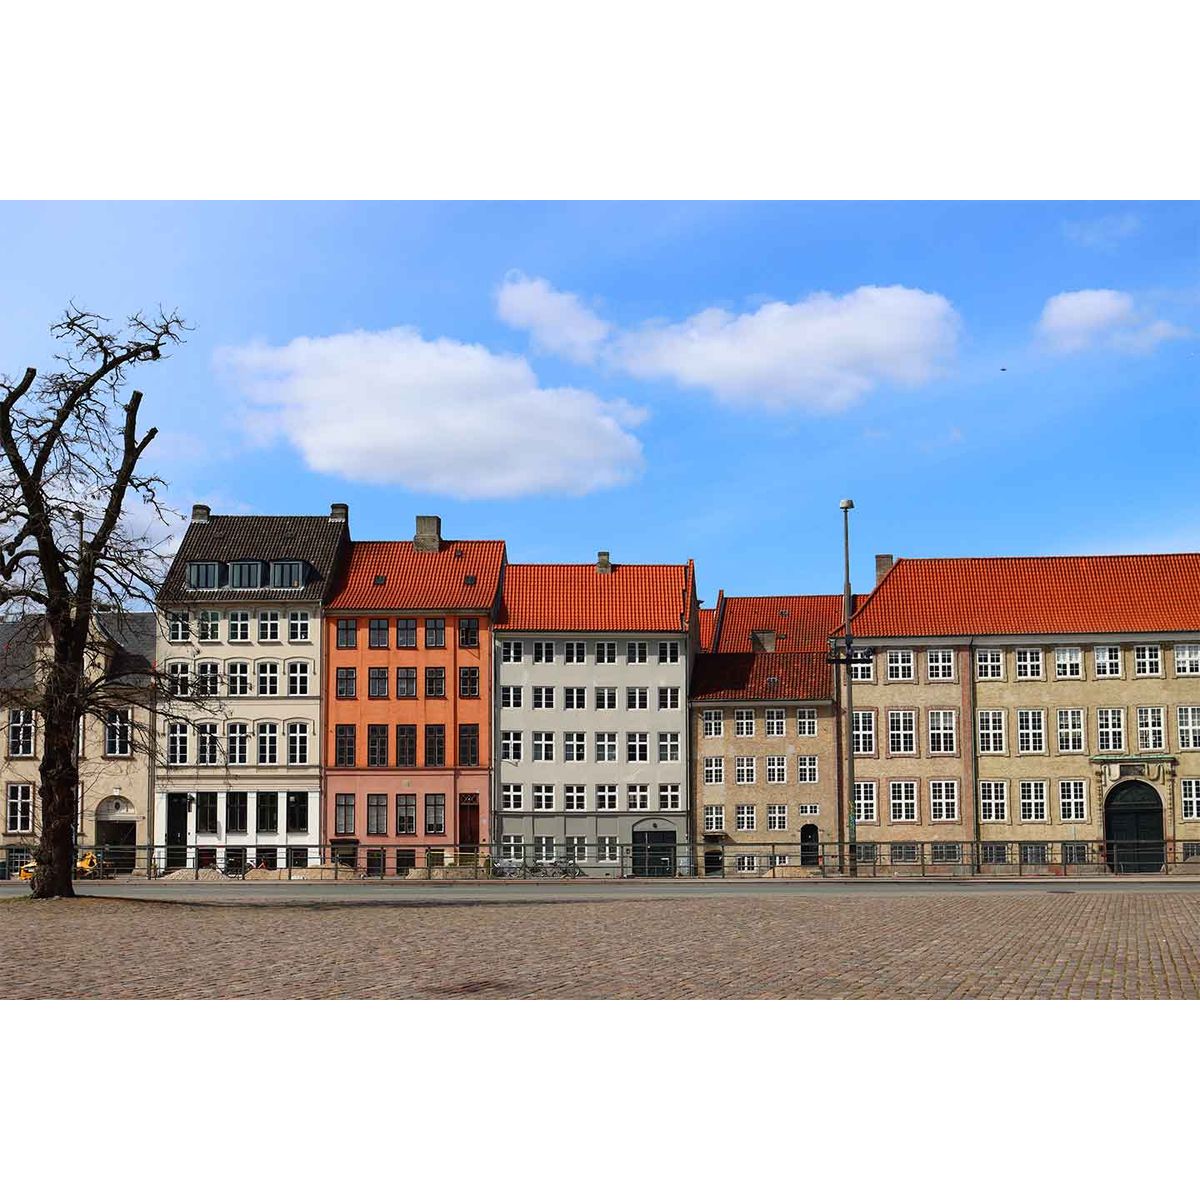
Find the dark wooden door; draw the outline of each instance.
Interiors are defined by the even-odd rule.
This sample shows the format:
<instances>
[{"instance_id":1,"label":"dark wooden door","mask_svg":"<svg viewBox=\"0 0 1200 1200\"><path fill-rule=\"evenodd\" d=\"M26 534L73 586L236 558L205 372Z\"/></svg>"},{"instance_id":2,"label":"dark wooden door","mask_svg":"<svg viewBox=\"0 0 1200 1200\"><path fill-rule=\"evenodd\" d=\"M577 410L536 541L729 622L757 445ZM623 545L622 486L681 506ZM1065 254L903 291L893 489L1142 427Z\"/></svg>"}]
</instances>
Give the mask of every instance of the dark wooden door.
<instances>
[{"instance_id":1,"label":"dark wooden door","mask_svg":"<svg viewBox=\"0 0 1200 1200\"><path fill-rule=\"evenodd\" d=\"M1105 831L1110 869L1118 873L1160 872L1165 862L1165 848L1162 805L1155 790L1144 782L1131 782L1121 786L1110 795L1105 807Z\"/></svg>"},{"instance_id":2,"label":"dark wooden door","mask_svg":"<svg viewBox=\"0 0 1200 1200\"><path fill-rule=\"evenodd\" d=\"M480 825L479 802L477 794L461 794L458 800L458 844L465 848L478 848L480 837Z\"/></svg>"},{"instance_id":3,"label":"dark wooden door","mask_svg":"<svg viewBox=\"0 0 1200 1200\"><path fill-rule=\"evenodd\" d=\"M817 866L819 862L819 830L815 824L806 824L800 830L800 865L807 867Z\"/></svg>"},{"instance_id":4,"label":"dark wooden door","mask_svg":"<svg viewBox=\"0 0 1200 1200\"><path fill-rule=\"evenodd\" d=\"M672 830L635 830L633 834L632 861L632 874L636 876L656 877L661 876L674 876L675 870L676 833Z\"/></svg>"},{"instance_id":5,"label":"dark wooden door","mask_svg":"<svg viewBox=\"0 0 1200 1200\"><path fill-rule=\"evenodd\" d=\"M188 797L186 793L169 793L167 798L166 843L166 870L180 869L187 866Z\"/></svg>"}]
</instances>

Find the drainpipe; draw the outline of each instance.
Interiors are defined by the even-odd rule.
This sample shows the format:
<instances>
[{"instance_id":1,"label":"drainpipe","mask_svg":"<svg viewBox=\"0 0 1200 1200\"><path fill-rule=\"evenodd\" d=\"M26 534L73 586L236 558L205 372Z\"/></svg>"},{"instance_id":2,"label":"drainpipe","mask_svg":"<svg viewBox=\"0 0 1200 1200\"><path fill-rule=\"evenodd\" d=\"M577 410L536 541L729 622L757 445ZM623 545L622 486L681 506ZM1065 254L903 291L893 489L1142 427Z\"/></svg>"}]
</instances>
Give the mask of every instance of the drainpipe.
<instances>
[{"instance_id":1,"label":"drainpipe","mask_svg":"<svg viewBox=\"0 0 1200 1200\"><path fill-rule=\"evenodd\" d=\"M967 662L964 669L968 672L969 686L970 730L972 752L971 761L972 806L974 822L974 853L973 874L981 874L981 835L979 797L979 757L977 735L977 683L974 662L974 639L969 639L967 646Z\"/></svg>"}]
</instances>

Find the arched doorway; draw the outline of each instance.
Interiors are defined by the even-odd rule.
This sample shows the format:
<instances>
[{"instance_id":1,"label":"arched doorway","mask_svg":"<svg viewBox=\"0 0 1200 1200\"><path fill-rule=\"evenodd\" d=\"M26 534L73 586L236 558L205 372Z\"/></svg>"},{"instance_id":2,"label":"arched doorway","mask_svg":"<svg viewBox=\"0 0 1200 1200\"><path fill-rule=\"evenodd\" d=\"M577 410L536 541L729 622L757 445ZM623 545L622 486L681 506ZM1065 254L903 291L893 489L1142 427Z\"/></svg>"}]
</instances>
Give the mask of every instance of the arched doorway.
<instances>
[{"instance_id":1,"label":"arched doorway","mask_svg":"<svg viewBox=\"0 0 1200 1200\"><path fill-rule=\"evenodd\" d=\"M1116 786L1105 801L1105 819L1106 857L1111 870L1118 873L1158 872L1162 870L1165 862L1163 807L1157 792L1150 784L1142 781L1129 781Z\"/></svg>"},{"instance_id":2,"label":"arched doorway","mask_svg":"<svg viewBox=\"0 0 1200 1200\"><path fill-rule=\"evenodd\" d=\"M806 867L814 867L819 865L819 830L815 824L805 824L800 831L800 865Z\"/></svg>"}]
</instances>

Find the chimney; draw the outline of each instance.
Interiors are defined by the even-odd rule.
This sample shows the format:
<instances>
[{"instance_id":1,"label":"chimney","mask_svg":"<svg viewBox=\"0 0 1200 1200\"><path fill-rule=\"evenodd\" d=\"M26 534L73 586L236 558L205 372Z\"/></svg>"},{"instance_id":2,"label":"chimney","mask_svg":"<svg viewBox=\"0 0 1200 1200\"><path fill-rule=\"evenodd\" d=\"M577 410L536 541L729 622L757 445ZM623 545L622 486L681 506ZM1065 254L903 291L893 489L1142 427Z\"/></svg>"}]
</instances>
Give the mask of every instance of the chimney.
<instances>
[{"instance_id":1,"label":"chimney","mask_svg":"<svg viewBox=\"0 0 1200 1200\"><path fill-rule=\"evenodd\" d=\"M877 586L891 569L894 563L894 557L890 554L878 554L875 556L876 572L876 577L875 582Z\"/></svg>"},{"instance_id":2,"label":"chimney","mask_svg":"<svg viewBox=\"0 0 1200 1200\"><path fill-rule=\"evenodd\" d=\"M613 570L613 566L610 559L610 553L606 550L602 550L598 552L595 568L598 574L611 574Z\"/></svg>"},{"instance_id":3,"label":"chimney","mask_svg":"<svg viewBox=\"0 0 1200 1200\"><path fill-rule=\"evenodd\" d=\"M416 520L416 528L413 542L414 550L422 552L439 552L442 546L440 517L435 515L417 515Z\"/></svg>"},{"instance_id":4,"label":"chimney","mask_svg":"<svg viewBox=\"0 0 1200 1200\"><path fill-rule=\"evenodd\" d=\"M348 505L344 503L332 503L330 509L330 514L329 518L330 522L340 522L344 523L348 521Z\"/></svg>"},{"instance_id":5,"label":"chimney","mask_svg":"<svg viewBox=\"0 0 1200 1200\"><path fill-rule=\"evenodd\" d=\"M775 651L776 635L775 630L755 630L751 632L752 647L755 651L771 653Z\"/></svg>"},{"instance_id":6,"label":"chimney","mask_svg":"<svg viewBox=\"0 0 1200 1200\"><path fill-rule=\"evenodd\" d=\"M191 519L192 523L208 523L211 513L208 505L198 503L193 505Z\"/></svg>"}]
</instances>

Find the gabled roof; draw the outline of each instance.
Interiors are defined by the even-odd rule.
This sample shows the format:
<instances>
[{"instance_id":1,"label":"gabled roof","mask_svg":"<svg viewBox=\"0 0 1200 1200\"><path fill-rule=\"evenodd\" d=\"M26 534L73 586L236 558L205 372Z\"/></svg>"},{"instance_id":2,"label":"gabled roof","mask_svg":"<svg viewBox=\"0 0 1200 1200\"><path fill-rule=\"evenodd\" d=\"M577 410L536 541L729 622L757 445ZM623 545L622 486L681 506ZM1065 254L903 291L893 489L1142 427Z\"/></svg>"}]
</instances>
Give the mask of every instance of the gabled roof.
<instances>
[{"instance_id":1,"label":"gabled roof","mask_svg":"<svg viewBox=\"0 0 1200 1200\"><path fill-rule=\"evenodd\" d=\"M153 672L157 619L153 612L107 613L95 614L93 631L89 636L89 648L103 649L105 642L111 649L111 657L107 658L106 680L131 687L148 686ZM44 614L29 614L16 619L0 622L0 689L19 690L38 687L39 683L37 664L39 643L48 642L49 634Z\"/></svg>"},{"instance_id":2,"label":"gabled roof","mask_svg":"<svg viewBox=\"0 0 1200 1200\"><path fill-rule=\"evenodd\" d=\"M188 527L157 597L160 604L178 603L227 602L244 599L250 602L275 601L318 602L324 599L333 584L339 556L349 537L347 522L324 516L275 516L213 515L202 521L193 520ZM225 563L240 561L299 561L309 564L302 589L230 589L225 575L217 589L198 591L187 587L187 563L212 562Z\"/></svg>"},{"instance_id":3,"label":"gabled roof","mask_svg":"<svg viewBox=\"0 0 1200 1200\"><path fill-rule=\"evenodd\" d=\"M614 564L610 573L601 573L593 563L579 564L510 564L506 570L502 610L498 628L535 632L686 632L694 588L692 564Z\"/></svg>"},{"instance_id":4,"label":"gabled roof","mask_svg":"<svg viewBox=\"0 0 1200 1200\"><path fill-rule=\"evenodd\" d=\"M899 559L857 611L853 623L854 638L1045 634L1191 633L1200 631L1200 553L1131 555L1038 557Z\"/></svg>"},{"instance_id":5,"label":"gabled roof","mask_svg":"<svg viewBox=\"0 0 1200 1200\"><path fill-rule=\"evenodd\" d=\"M698 613L698 631L700 650L708 652L711 648L715 626L716 608L699 608Z\"/></svg>"},{"instance_id":6,"label":"gabled roof","mask_svg":"<svg viewBox=\"0 0 1200 1200\"><path fill-rule=\"evenodd\" d=\"M689 695L692 701L741 700L806 700L833 699L833 670L826 660L826 650L818 652L792 653L723 653L698 655L695 661Z\"/></svg>"},{"instance_id":7,"label":"gabled roof","mask_svg":"<svg viewBox=\"0 0 1200 1200\"><path fill-rule=\"evenodd\" d=\"M749 653L752 647L751 632L768 630L776 633L776 653L826 652L828 636L841 619L844 599L841 595L793 595L758 597L725 597L718 607L716 621L716 640L712 648L717 653Z\"/></svg>"},{"instance_id":8,"label":"gabled roof","mask_svg":"<svg viewBox=\"0 0 1200 1200\"><path fill-rule=\"evenodd\" d=\"M496 602L505 563L505 543L501 540L472 540L442 541L440 550L415 550L413 540L352 542L340 585L326 603L329 610L420 610L481 611L491 609Z\"/></svg>"}]
</instances>

